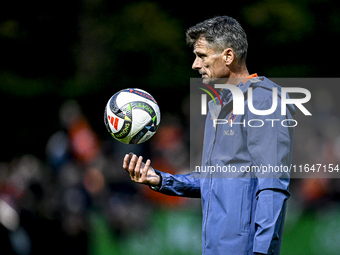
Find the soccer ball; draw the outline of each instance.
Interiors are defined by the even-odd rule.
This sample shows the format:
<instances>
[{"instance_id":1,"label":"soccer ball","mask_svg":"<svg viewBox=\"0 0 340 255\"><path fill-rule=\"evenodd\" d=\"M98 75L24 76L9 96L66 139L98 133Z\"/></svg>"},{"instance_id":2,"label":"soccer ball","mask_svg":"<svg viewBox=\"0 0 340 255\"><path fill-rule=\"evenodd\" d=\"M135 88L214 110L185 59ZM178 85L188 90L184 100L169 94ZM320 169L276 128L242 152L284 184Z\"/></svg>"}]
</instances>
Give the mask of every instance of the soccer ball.
<instances>
[{"instance_id":1,"label":"soccer ball","mask_svg":"<svg viewBox=\"0 0 340 255\"><path fill-rule=\"evenodd\" d=\"M113 95L109 100L105 108L104 119L105 126L110 134L117 140L126 144L139 144L144 142L151 138L155 134L160 123L161 116L159 107L155 99L146 91L136 88L129 88L120 91Z\"/></svg>"}]
</instances>

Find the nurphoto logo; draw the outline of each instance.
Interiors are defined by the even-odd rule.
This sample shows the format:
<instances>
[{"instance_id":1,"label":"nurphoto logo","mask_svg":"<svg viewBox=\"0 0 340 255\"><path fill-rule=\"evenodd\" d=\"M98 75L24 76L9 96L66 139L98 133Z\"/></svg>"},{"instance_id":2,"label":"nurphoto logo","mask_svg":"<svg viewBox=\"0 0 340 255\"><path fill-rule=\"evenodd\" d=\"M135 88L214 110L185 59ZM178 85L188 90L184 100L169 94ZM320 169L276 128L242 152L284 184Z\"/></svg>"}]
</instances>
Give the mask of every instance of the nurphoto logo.
<instances>
[{"instance_id":1,"label":"nurphoto logo","mask_svg":"<svg viewBox=\"0 0 340 255\"><path fill-rule=\"evenodd\" d=\"M245 120L242 122L233 122L238 115L244 115L244 100L245 102L244 94L240 88L233 85L227 84L215 84L213 88L205 83L204 85L212 90L217 97L222 106L222 102L218 94L214 88L221 89L228 89L232 94L233 98L233 102L232 119L227 120L225 119L213 119L214 127L219 124L225 124L229 123L231 126L237 124L242 124L244 127L247 123L249 127L262 127L266 122L271 123L272 127L274 127L274 123L281 120L277 119L251 119L246 122ZM309 116L313 116L306 108L303 104L309 102L311 98L311 94L310 91L304 88L294 87L281 87L281 115L286 116L286 107L288 104L296 106L304 115ZM278 94L277 87L274 87L272 91L272 104L270 108L263 110L255 109L253 102L253 88L249 87L247 90L247 104L250 112L254 114L263 116L272 114L277 109L278 101ZM206 116L207 112L207 103L206 94L202 94L201 101L201 114ZM285 127L294 127L299 123L293 119L286 119L281 121L281 125ZM296 98L292 99L287 97L287 93L299 93L305 96L302 98ZM216 106L217 103L213 95L206 89L199 88L209 94Z\"/></svg>"}]
</instances>

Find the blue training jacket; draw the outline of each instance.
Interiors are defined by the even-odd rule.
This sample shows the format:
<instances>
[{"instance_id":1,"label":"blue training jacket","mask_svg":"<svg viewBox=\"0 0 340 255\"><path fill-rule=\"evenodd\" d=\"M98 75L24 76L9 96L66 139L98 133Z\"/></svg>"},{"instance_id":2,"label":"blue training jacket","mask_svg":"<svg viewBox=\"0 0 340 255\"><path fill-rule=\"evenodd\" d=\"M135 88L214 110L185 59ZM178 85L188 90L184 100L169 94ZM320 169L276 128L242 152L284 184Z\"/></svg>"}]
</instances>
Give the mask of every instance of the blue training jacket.
<instances>
[{"instance_id":1,"label":"blue training jacket","mask_svg":"<svg viewBox=\"0 0 340 255\"><path fill-rule=\"evenodd\" d=\"M281 87L264 77L257 77L250 80L246 84L241 83L237 85L245 95L245 115L232 115L232 95L230 90L223 89L222 96L223 107L216 112L214 102L209 102L209 112L207 116L205 128L202 158L202 167L200 172L195 172L185 175L173 175L155 170L163 179L158 191L168 195L192 197L201 197L203 214L202 227L202 254L209 255L252 255L256 252L266 254L279 254L280 252L285 212L285 202L289 196L289 174L287 170L291 165L294 130L292 116L295 112L293 105L287 105L286 117L281 115ZM272 114L263 116L253 114L248 108L247 90L250 85L253 89L253 96L252 100L254 108L258 110L266 110L272 107L272 90L274 86L278 88L277 108ZM212 118L225 119L229 123L214 127ZM217 172L218 166L231 166L234 172ZM206 171L208 166L216 166L213 173ZM259 171L244 171L254 169Z\"/></svg>"}]
</instances>

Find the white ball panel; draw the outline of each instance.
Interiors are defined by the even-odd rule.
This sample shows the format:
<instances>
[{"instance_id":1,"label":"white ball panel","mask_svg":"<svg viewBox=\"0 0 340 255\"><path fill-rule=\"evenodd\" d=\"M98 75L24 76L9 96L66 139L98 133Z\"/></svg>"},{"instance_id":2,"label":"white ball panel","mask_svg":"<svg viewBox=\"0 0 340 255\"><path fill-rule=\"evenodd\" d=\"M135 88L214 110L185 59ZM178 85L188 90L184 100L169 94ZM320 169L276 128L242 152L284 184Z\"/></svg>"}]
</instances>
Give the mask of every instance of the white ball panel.
<instances>
[{"instance_id":1,"label":"white ball panel","mask_svg":"<svg viewBox=\"0 0 340 255\"><path fill-rule=\"evenodd\" d=\"M132 112L132 129L130 133L132 137L133 136L142 129L144 128L144 127L151 119L150 115L146 112L142 110L138 109L133 109Z\"/></svg>"},{"instance_id":2,"label":"white ball panel","mask_svg":"<svg viewBox=\"0 0 340 255\"><path fill-rule=\"evenodd\" d=\"M115 115L110 109L111 108L107 107L107 115L106 117L109 124L110 129L112 133L116 133L120 131L123 126L124 122L124 120Z\"/></svg>"},{"instance_id":3,"label":"white ball panel","mask_svg":"<svg viewBox=\"0 0 340 255\"><path fill-rule=\"evenodd\" d=\"M129 91L124 91L120 92L116 99L116 102L119 108L130 102L136 101L140 101L148 103L153 103L151 104L156 105L153 101L137 94L128 92ZM138 89L138 91L140 91L151 96L150 94L142 90Z\"/></svg>"}]
</instances>

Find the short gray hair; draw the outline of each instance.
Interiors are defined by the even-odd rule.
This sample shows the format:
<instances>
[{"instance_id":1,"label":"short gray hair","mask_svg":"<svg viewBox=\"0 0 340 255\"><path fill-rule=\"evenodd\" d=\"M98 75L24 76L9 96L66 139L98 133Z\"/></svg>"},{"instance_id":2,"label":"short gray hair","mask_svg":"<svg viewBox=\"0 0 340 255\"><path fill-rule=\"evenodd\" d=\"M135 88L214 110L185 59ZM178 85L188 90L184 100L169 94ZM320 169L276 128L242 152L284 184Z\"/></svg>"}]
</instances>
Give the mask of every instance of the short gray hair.
<instances>
[{"instance_id":1,"label":"short gray hair","mask_svg":"<svg viewBox=\"0 0 340 255\"><path fill-rule=\"evenodd\" d=\"M219 16L204 21L192 27L187 30L186 35L187 43L190 45L194 45L199 38L204 37L209 44L211 48L219 52L223 52L224 49L228 48L232 48L235 54L235 58L240 62L245 61L247 53L248 44L247 41L247 37L243 29L239 23L234 19L230 17L226 16Z\"/></svg>"}]
</instances>

